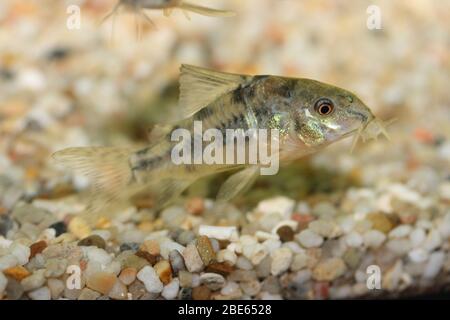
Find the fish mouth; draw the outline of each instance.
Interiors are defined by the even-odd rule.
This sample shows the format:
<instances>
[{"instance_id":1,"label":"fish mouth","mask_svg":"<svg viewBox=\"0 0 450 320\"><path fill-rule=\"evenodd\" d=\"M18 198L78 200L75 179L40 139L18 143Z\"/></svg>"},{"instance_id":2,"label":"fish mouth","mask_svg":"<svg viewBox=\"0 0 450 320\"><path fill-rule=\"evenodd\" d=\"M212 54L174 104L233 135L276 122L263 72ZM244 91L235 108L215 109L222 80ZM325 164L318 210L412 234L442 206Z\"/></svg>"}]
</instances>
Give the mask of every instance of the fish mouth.
<instances>
[{"instance_id":1,"label":"fish mouth","mask_svg":"<svg viewBox=\"0 0 450 320\"><path fill-rule=\"evenodd\" d=\"M349 132L348 135L354 135L354 137L351 148L351 152L353 152L360 138L365 142L371 139L376 139L380 134L384 136L388 141L391 141L390 135L388 133L386 129L389 125L393 123L396 119L391 119L387 121L382 121L384 120L379 119L372 115L370 118L359 127ZM368 129L371 124L375 125L374 129L377 131L369 131Z\"/></svg>"}]
</instances>

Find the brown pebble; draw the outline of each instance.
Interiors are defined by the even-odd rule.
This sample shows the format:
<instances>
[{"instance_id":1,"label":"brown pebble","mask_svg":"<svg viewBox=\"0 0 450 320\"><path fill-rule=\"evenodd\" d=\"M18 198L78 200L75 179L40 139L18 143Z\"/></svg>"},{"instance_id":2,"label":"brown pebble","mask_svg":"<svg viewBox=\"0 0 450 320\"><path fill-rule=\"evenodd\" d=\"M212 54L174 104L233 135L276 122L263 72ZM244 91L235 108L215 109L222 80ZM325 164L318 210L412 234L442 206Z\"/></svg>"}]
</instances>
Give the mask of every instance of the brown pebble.
<instances>
[{"instance_id":1,"label":"brown pebble","mask_svg":"<svg viewBox=\"0 0 450 320\"><path fill-rule=\"evenodd\" d=\"M17 266L9 268L8 268L2 271L7 276L14 278L15 280L20 281L29 276L31 274L30 273L27 269L22 266Z\"/></svg>"},{"instance_id":2,"label":"brown pebble","mask_svg":"<svg viewBox=\"0 0 450 320\"><path fill-rule=\"evenodd\" d=\"M91 235L83 239L78 242L78 246L95 246L102 249L105 249L106 245L106 244L105 240L101 237L97 235Z\"/></svg>"},{"instance_id":3,"label":"brown pebble","mask_svg":"<svg viewBox=\"0 0 450 320\"><path fill-rule=\"evenodd\" d=\"M140 250L145 251L151 254L151 255L158 256L160 253L160 247L159 243L155 240L148 240L144 241L140 248Z\"/></svg>"},{"instance_id":4,"label":"brown pebble","mask_svg":"<svg viewBox=\"0 0 450 320\"><path fill-rule=\"evenodd\" d=\"M371 213L367 215L367 219L371 221L372 223L372 228L376 230L380 231L386 234L395 227L393 223L385 214L381 213Z\"/></svg>"},{"instance_id":5,"label":"brown pebble","mask_svg":"<svg viewBox=\"0 0 450 320\"><path fill-rule=\"evenodd\" d=\"M201 285L203 286L199 286L192 289L192 296L193 300L210 300L211 294L211 290L205 286Z\"/></svg>"},{"instance_id":6,"label":"brown pebble","mask_svg":"<svg viewBox=\"0 0 450 320\"><path fill-rule=\"evenodd\" d=\"M230 264L226 262L219 263L217 262L213 262L206 267L206 272L218 273L225 277L229 275L230 273L234 271L234 267Z\"/></svg>"},{"instance_id":7,"label":"brown pebble","mask_svg":"<svg viewBox=\"0 0 450 320\"><path fill-rule=\"evenodd\" d=\"M284 242L288 242L293 240L294 238L294 230L290 227L286 225L285 226L281 226L281 227L277 229L277 233L279 236L281 241Z\"/></svg>"},{"instance_id":8,"label":"brown pebble","mask_svg":"<svg viewBox=\"0 0 450 320\"><path fill-rule=\"evenodd\" d=\"M197 249L202 260L205 266L208 266L214 259L215 261L215 252L212 246L211 242L207 236L199 236L197 240Z\"/></svg>"},{"instance_id":9,"label":"brown pebble","mask_svg":"<svg viewBox=\"0 0 450 320\"><path fill-rule=\"evenodd\" d=\"M136 280L137 271L135 268L129 267L128 268L124 268L121 272L119 276L120 281L124 284L128 286Z\"/></svg>"},{"instance_id":10,"label":"brown pebble","mask_svg":"<svg viewBox=\"0 0 450 320\"><path fill-rule=\"evenodd\" d=\"M42 252L47 246L47 245L46 241L42 240L32 244L30 247L30 255L29 259L31 260L34 256Z\"/></svg>"},{"instance_id":11,"label":"brown pebble","mask_svg":"<svg viewBox=\"0 0 450 320\"><path fill-rule=\"evenodd\" d=\"M138 250L135 254L135 255L148 261L152 266L156 264L158 260L158 257L149 253L149 252L141 250Z\"/></svg>"},{"instance_id":12,"label":"brown pebble","mask_svg":"<svg viewBox=\"0 0 450 320\"><path fill-rule=\"evenodd\" d=\"M86 285L90 288L103 294L107 295L112 288L117 280L116 276L114 274L105 272L98 272L87 278L87 280Z\"/></svg>"},{"instance_id":13,"label":"brown pebble","mask_svg":"<svg viewBox=\"0 0 450 320\"><path fill-rule=\"evenodd\" d=\"M165 260L160 261L154 265L154 269L156 273L157 273L160 279L165 285L169 283L172 279L172 270L169 261Z\"/></svg>"},{"instance_id":14,"label":"brown pebble","mask_svg":"<svg viewBox=\"0 0 450 320\"><path fill-rule=\"evenodd\" d=\"M202 214L205 209L204 200L203 198L199 197L195 197L190 199L189 199L186 204L186 211L193 215L198 216Z\"/></svg>"}]
</instances>

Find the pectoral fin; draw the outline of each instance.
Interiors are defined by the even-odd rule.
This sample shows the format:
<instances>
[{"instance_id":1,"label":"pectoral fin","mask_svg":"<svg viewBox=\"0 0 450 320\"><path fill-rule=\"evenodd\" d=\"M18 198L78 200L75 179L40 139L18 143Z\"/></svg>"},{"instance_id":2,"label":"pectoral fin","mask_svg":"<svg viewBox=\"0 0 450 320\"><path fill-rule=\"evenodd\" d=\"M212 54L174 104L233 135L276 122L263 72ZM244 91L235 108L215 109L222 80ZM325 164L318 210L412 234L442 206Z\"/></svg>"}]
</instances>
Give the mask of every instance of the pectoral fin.
<instances>
[{"instance_id":1,"label":"pectoral fin","mask_svg":"<svg viewBox=\"0 0 450 320\"><path fill-rule=\"evenodd\" d=\"M217 198L218 201L228 201L234 198L241 193L246 191L255 181L259 174L259 166L251 166L236 173L230 176L224 183L221 187L218 193Z\"/></svg>"},{"instance_id":2,"label":"pectoral fin","mask_svg":"<svg viewBox=\"0 0 450 320\"><path fill-rule=\"evenodd\" d=\"M180 106L181 118L188 118L201 109L216 99L220 96L237 88L241 85L249 82L252 78L251 76L241 75L221 72L189 65L182 65L180 71L181 71L180 80L180 97L179 102Z\"/></svg>"}]
</instances>

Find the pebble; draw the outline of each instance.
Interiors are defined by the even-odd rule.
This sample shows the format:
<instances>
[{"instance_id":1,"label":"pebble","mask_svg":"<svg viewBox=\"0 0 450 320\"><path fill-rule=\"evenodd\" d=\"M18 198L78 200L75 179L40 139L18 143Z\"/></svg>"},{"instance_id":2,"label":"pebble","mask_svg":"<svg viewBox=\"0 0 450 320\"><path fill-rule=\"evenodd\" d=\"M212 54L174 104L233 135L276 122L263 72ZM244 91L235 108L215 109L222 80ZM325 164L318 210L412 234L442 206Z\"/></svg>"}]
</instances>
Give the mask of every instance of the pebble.
<instances>
[{"instance_id":1,"label":"pebble","mask_svg":"<svg viewBox=\"0 0 450 320\"><path fill-rule=\"evenodd\" d=\"M20 281L29 276L31 274L30 273L27 269L22 266L17 266L13 267L3 270L3 274L14 279L18 281Z\"/></svg>"},{"instance_id":2,"label":"pebble","mask_svg":"<svg viewBox=\"0 0 450 320\"><path fill-rule=\"evenodd\" d=\"M92 290L86 287L82 289L78 297L78 300L97 300L101 295L99 292Z\"/></svg>"},{"instance_id":3,"label":"pebble","mask_svg":"<svg viewBox=\"0 0 450 320\"><path fill-rule=\"evenodd\" d=\"M156 239L158 241L160 249L160 254L163 258L167 260L169 259L169 255L171 251L176 250L180 252L181 254L185 249L185 247L167 237L160 237Z\"/></svg>"},{"instance_id":4,"label":"pebble","mask_svg":"<svg viewBox=\"0 0 450 320\"><path fill-rule=\"evenodd\" d=\"M422 248L418 248L411 250L408 254L408 256L412 262L417 263L421 263L427 260L429 256L428 252Z\"/></svg>"},{"instance_id":5,"label":"pebble","mask_svg":"<svg viewBox=\"0 0 450 320\"><path fill-rule=\"evenodd\" d=\"M318 219L320 220L315 220L309 223L308 228L312 231L321 236L327 238L329 238L335 235L336 235L337 231L336 229L337 227L332 221L323 219Z\"/></svg>"},{"instance_id":6,"label":"pebble","mask_svg":"<svg viewBox=\"0 0 450 320\"><path fill-rule=\"evenodd\" d=\"M183 224L183 223L186 218L187 214L183 207L173 206L172 206L163 210L160 215L166 226L170 228L175 228Z\"/></svg>"},{"instance_id":7,"label":"pebble","mask_svg":"<svg viewBox=\"0 0 450 320\"><path fill-rule=\"evenodd\" d=\"M45 272L44 268L36 271L31 275L29 277L25 278L21 281L21 285L22 285L24 290L26 291L30 291L38 288L43 286L45 282L45 278L44 276Z\"/></svg>"},{"instance_id":8,"label":"pebble","mask_svg":"<svg viewBox=\"0 0 450 320\"><path fill-rule=\"evenodd\" d=\"M186 248L182 253L186 267L189 272L199 272L203 270L204 266L204 264L202 258L201 258L196 246L195 245L191 243Z\"/></svg>"},{"instance_id":9,"label":"pebble","mask_svg":"<svg viewBox=\"0 0 450 320\"><path fill-rule=\"evenodd\" d=\"M236 263L236 267L240 269L246 270L250 270L253 269L253 265L251 261L247 258L243 256L239 256L237 259Z\"/></svg>"},{"instance_id":10,"label":"pebble","mask_svg":"<svg viewBox=\"0 0 450 320\"><path fill-rule=\"evenodd\" d=\"M183 230L178 236L176 240L179 243L184 246L186 246L194 241L196 237L195 233L189 230Z\"/></svg>"},{"instance_id":11,"label":"pebble","mask_svg":"<svg viewBox=\"0 0 450 320\"><path fill-rule=\"evenodd\" d=\"M282 242L288 242L293 240L294 238L294 230L289 226L285 225L280 227L279 227L276 232Z\"/></svg>"},{"instance_id":12,"label":"pebble","mask_svg":"<svg viewBox=\"0 0 450 320\"><path fill-rule=\"evenodd\" d=\"M249 281L244 281L240 283L240 287L244 294L252 297L257 295L260 291L262 286L260 282L257 280L251 280Z\"/></svg>"},{"instance_id":13,"label":"pebble","mask_svg":"<svg viewBox=\"0 0 450 320\"><path fill-rule=\"evenodd\" d=\"M124 243L120 245L119 249L121 252L130 250L135 252L138 251L140 246L139 243L132 242L130 243Z\"/></svg>"},{"instance_id":14,"label":"pebble","mask_svg":"<svg viewBox=\"0 0 450 320\"><path fill-rule=\"evenodd\" d=\"M8 280L5 292L9 300L16 300L20 299L23 295L24 294L24 290L22 286L19 281L16 280L11 278L8 278ZM1 291L1 287L0 289L0 300L2 295Z\"/></svg>"},{"instance_id":15,"label":"pebble","mask_svg":"<svg viewBox=\"0 0 450 320\"><path fill-rule=\"evenodd\" d=\"M192 293L191 291L193 301L194 300L210 300L211 296L211 291L207 286L203 285L193 288L192 289Z\"/></svg>"},{"instance_id":16,"label":"pebble","mask_svg":"<svg viewBox=\"0 0 450 320\"><path fill-rule=\"evenodd\" d=\"M34 290L29 292L28 295L32 300L51 300L51 295L50 291L48 287L42 287L38 289L36 289Z\"/></svg>"},{"instance_id":17,"label":"pebble","mask_svg":"<svg viewBox=\"0 0 450 320\"><path fill-rule=\"evenodd\" d=\"M353 247L361 247L363 243L363 238L358 232L354 231L345 236L345 241L348 246Z\"/></svg>"},{"instance_id":18,"label":"pebble","mask_svg":"<svg viewBox=\"0 0 450 320\"><path fill-rule=\"evenodd\" d=\"M130 285L128 287L129 292L133 300L137 300L141 298L143 295L147 293L146 289L144 285L141 281L137 280Z\"/></svg>"},{"instance_id":19,"label":"pebble","mask_svg":"<svg viewBox=\"0 0 450 320\"><path fill-rule=\"evenodd\" d=\"M225 299L239 299L242 295L242 291L238 283L232 281L228 281L225 286L221 289L220 293L224 296Z\"/></svg>"},{"instance_id":20,"label":"pebble","mask_svg":"<svg viewBox=\"0 0 450 320\"><path fill-rule=\"evenodd\" d=\"M29 258L30 260L37 254L41 253L47 246L47 242L43 240L32 244L30 247L30 254Z\"/></svg>"},{"instance_id":21,"label":"pebble","mask_svg":"<svg viewBox=\"0 0 450 320\"><path fill-rule=\"evenodd\" d=\"M179 290L180 286L179 280L176 278L175 277L172 281L165 286L161 294L161 296L167 300L171 300L175 299L178 295Z\"/></svg>"},{"instance_id":22,"label":"pebble","mask_svg":"<svg viewBox=\"0 0 450 320\"><path fill-rule=\"evenodd\" d=\"M151 293L160 293L163 289L164 286L155 270L150 266L146 266L140 270L137 275L137 278L144 283L146 290Z\"/></svg>"},{"instance_id":23,"label":"pebble","mask_svg":"<svg viewBox=\"0 0 450 320\"><path fill-rule=\"evenodd\" d=\"M172 270L169 261L165 260L160 260L162 261L157 262L153 267L155 271L158 275L160 279L163 283L165 285L169 283L172 279Z\"/></svg>"},{"instance_id":24,"label":"pebble","mask_svg":"<svg viewBox=\"0 0 450 320\"><path fill-rule=\"evenodd\" d=\"M105 249L106 245L106 243L104 239L101 236L97 235L91 235L83 239L78 242L78 246L94 246L101 249Z\"/></svg>"},{"instance_id":25,"label":"pebble","mask_svg":"<svg viewBox=\"0 0 450 320\"><path fill-rule=\"evenodd\" d=\"M278 278L273 276L268 276L270 277L265 278L262 284L262 289L260 290L268 292L272 294L277 294L280 292L281 288L280 283Z\"/></svg>"},{"instance_id":26,"label":"pebble","mask_svg":"<svg viewBox=\"0 0 450 320\"><path fill-rule=\"evenodd\" d=\"M86 285L90 288L101 293L105 295L107 295L109 292L113 287L117 280L116 276L114 274L100 271L100 272L95 273L87 277L86 281Z\"/></svg>"},{"instance_id":27,"label":"pebble","mask_svg":"<svg viewBox=\"0 0 450 320\"><path fill-rule=\"evenodd\" d=\"M186 268L183 257L180 253L180 252L176 250L172 250L169 255L169 260L174 274L177 275L181 270L185 270Z\"/></svg>"},{"instance_id":28,"label":"pebble","mask_svg":"<svg viewBox=\"0 0 450 320\"><path fill-rule=\"evenodd\" d=\"M123 268L133 268L137 270L141 269L145 266L149 264L149 262L145 259L137 256L129 251L128 250L128 254L121 256L116 257L116 261L120 262ZM123 252L126 253L127 251Z\"/></svg>"},{"instance_id":29,"label":"pebble","mask_svg":"<svg viewBox=\"0 0 450 320\"><path fill-rule=\"evenodd\" d=\"M30 248L24 245L19 243L14 242L10 245L9 250L12 255L16 257L17 261L17 263L21 265L25 265L29 260L30 252Z\"/></svg>"},{"instance_id":30,"label":"pebble","mask_svg":"<svg viewBox=\"0 0 450 320\"><path fill-rule=\"evenodd\" d=\"M330 258L318 263L314 269L312 275L313 278L318 281L332 281L337 278L341 276L345 273L346 269L345 263L342 259L338 258Z\"/></svg>"},{"instance_id":31,"label":"pebble","mask_svg":"<svg viewBox=\"0 0 450 320\"><path fill-rule=\"evenodd\" d=\"M206 266L210 264L213 260L215 260L216 256L215 252L210 240L207 236L199 236L197 240L197 249L202 260L204 265Z\"/></svg>"},{"instance_id":32,"label":"pebble","mask_svg":"<svg viewBox=\"0 0 450 320\"><path fill-rule=\"evenodd\" d=\"M180 271L178 275L179 283L181 287L192 287L193 279L193 274L187 271Z\"/></svg>"},{"instance_id":33,"label":"pebble","mask_svg":"<svg viewBox=\"0 0 450 320\"><path fill-rule=\"evenodd\" d=\"M426 238L426 234L423 228L415 228L409 235L409 237L412 247L415 248L419 247L424 242Z\"/></svg>"},{"instance_id":34,"label":"pebble","mask_svg":"<svg viewBox=\"0 0 450 320\"><path fill-rule=\"evenodd\" d=\"M312 214L318 217L331 217L336 215L336 209L334 205L330 202L326 201L324 201L316 204L312 209Z\"/></svg>"},{"instance_id":35,"label":"pebble","mask_svg":"<svg viewBox=\"0 0 450 320\"><path fill-rule=\"evenodd\" d=\"M258 276L258 277L263 278L264 278L270 275L271 269L271 258L270 256L266 256L256 267L255 269Z\"/></svg>"},{"instance_id":36,"label":"pebble","mask_svg":"<svg viewBox=\"0 0 450 320\"><path fill-rule=\"evenodd\" d=\"M54 277L56 278L64 274L68 265L68 263L67 259L61 258L62 259L55 258L51 258L53 259L48 259L45 263L45 275L48 279L50 277Z\"/></svg>"},{"instance_id":37,"label":"pebble","mask_svg":"<svg viewBox=\"0 0 450 320\"><path fill-rule=\"evenodd\" d=\"M213 262L215 263L212 263L206 267L206 272L211 272L220 274L225 277L229 275L234 269L232 265L226 262L220 262L222 263L217 262Z\"/></svg>"},{"instance_id":38,"label":"pebble","mask_svg":"<svg viewBox=\"0 0 450 320\"><path fill-rule=\"evenodd\" d=\"M119 279L122 283L128 286L129 285L133 283L136 279L137 271L135 268L129 267L127 268L125 268L120 272Z\"/></svg>"},{"instance_id":39,"label":"pebble","mask_svg":"<svg viewBox=\"0 0 450 320\"><path fill-rule=\"evenodd\" d=\"M158 241L154 240L145 240L141 246L140 245L140 250L145 251L149 253L154 256L156 256L160 255L160 246Z\"/></svg>"},{"instance_id":40,"label":"pebble","mask_svg":"<svg viewBox=\"0 0 450 320\"><path fill-rule=\"evenodd\" d=\"M51 295L52 299L58 299L64 291L65 285L63 281L58 279L51 278L47 280L47 285L50 290Z\"/></svg>"},{"instance_id":41,"label":"pebble","mask_svg":"<svg viewBox=\"0 0 450 320\"><path fill-rule=\"evenodd\" d=\"M274 251L271 255L272 259L271 270L271 274L275 276L277 276L288 270L293 258L293 254L292 251L287 248L279 248Z\"/></svg>"},{"instance_id":42,"label":"pebble","mask_svg":"<svg viewBox=\"0 0 450 320\"><path fill-rule=\"evenodd\" d=\"M379 231L384 233L385 234L389 233L390 231L394 226L390 219L384 214L382 213L372 213L367 215L367 219L372 222L372 228Z\"/></svg>"},{"instance_id":43,"label":"pebble","mask_svg":"<svg viewBox=\"0 0 450 320\"><path fill-rule=\"evenodd\" d=\"M62 234L67 232L67 227L65 223L61 221L50 225L49 228L51 228L55 230L55 236L58 237Z\"/></svg>"},{"instance_id":44,"label":"pebble","mask_svg":"<svg viewBox=\"0 0 450 320\"><path fill-rule=\"evenodd\" d=\"M319 247L323 242L323 237L308 229L301 231L296 237L296 239L303 247L308 248Z\"/></svg>"},{"instance_id":45,"label":"pebble","mask_svg":"<svg viewBox=\"0 0 450 320\"><path fill-rule=\"evenodd\" d=\"M226 249L222 249L224 250L220 250L217 254L217 260L220 262L227 262L231 264L231 265L235 265L237 261L237 256L233 251Z\"/></svg>"},{"instance_id":46,"label":"pebble","mask_svg":"<svg viewBox=\"0 0 450 320\"><path fill-rule=\"evenodd\" d=\"M382 245L385 240L386 240L386 236L383 232L376 230L370 230L366 232L365 232L363 236L363 240L365 245L368 247L373 248L377 248Z\"/></svg>"},{"instance_id":47,"label":"pebble","mask_svg":"<svg viewBox=\"0 0 450 320\"><path fill-rule=\"evenodd\" d=\"M139 250L134 254L138 257L144 259L151 265L155 265L158 260L158 257L154 255L153 255L146 251Z\"/></svg>"},{"instance_id":48,"label":"pebble","mask_svg":"<svg viewBox=\"0 0 450 320\"><path fill-rule=\"evenodd\" d=\"M438 275L442 268L444 264L445 259L445 255L444 252L438 251L430 254L430 256L423 273L423 277L427 279L432 279L436 277Z\"/></svg>"},{"instance_id":49,"label":"pebble","mask_svg":"<svg viewBox=\"0 0 450 320\"><path fill-rule=\"evenodd\" d=\"M179 298L182 300L191 300L192 298L192 293L193 289L191 288L182 288L179 293Z\"/></svg>"},{"instance_id":50,"label":"pebble","mask_svg":"<svg viewBox=\"0 0 450 320\"><path fill-rule=\"evenodd\" d=\"M2 236L6 237L9 230L10 230L13 228L14 224L13 220L7 215L0 215L0 236Z\"/></svg>"},{"instance_id":51,"label":"pebble","mask_svg":"<svg viewBox=\"0 0 450 320\"><path fill-rule=\"evenodd\" d=\"M295 205L295 201L286 197L280 196L264 200L258 203L256 210L266 215L274 213L278 214L283 219L289 219L294 209Z\"/></svg>"},{"instance_id":52,"label":"pebble","mask_svg":"<svg viewBox=\"0 0 450 320\"><path fill-rule=\"evenodd\" d=\"M214 291L218 290L224 286L225 284L225 279L222 275L214 273L203 273L200 277L200 283L206 286L211 290Z\"/></svg>"},{"instance_id":53,"label":"pebble","mask_svg":"<svg viewBox=\"0 0 450 320\"><path fill-rule=\"evenodd\" d=\"M409 225L400 225L391 230L388 235L391 238L400 238L408 236L411 232L412 231L412 227Z\"/></svg>"},{"instance_id":54,"label":"pebble","mask_svg":"<svg viewBox=\"0 0 450 320\"><path fill-rule=\"evenodd\" d=\"M228 277L227 279L230 281L242 282L243 281L248 281L252 280L257 279L257 272L256 274L255 270L234 270Z\"/></svg>"},{"instance_id":55,"label":"pebble","mask_svg":"<svg viewBox=\"0 0 450 320\"><path fill-rule=\"evenodd\" d=\"M298 271L306 267L309 259L307 254L303 252L304 253L299 253L295 255L294 255L290 268L293 272Z\"/></svg>"},{"instance_id":56,"label":"pebble","mask_svg":"<svg viewBox=\"0 0 450 320\"><path fill-rule=\"evenodd\" d=\"M17 265L18 264L18 260L14 255L10 254L8 254L0 257L0 271L2 271L8 268L11 268Z\"/></svg>"},{"instance_id":57,"label":"pebble","mask_svg":"<svg viewBox=\"0 0 450 320\"><path fill-rule=\"evenodd\" d=\"M109 292L108 295L111 299L120 300L126 300L128 297L128 291L126 286L120 281L116 280L113 286Z\"/></svg>"},{"instance_id":58,"label":"pebble","mask_svg":"<svg viewBox=\"0 0 450 320\"><path fill-rule=\"evenodd\" d=\"M199 230L198 232L200 236L205 236L209 238L213 238L219 240L223 240L236 241L239 239L239 235L237 231L237 228L233 226L231 227L212 226L208 225L200 225Z\"/></svg>"},{"instance_id":59,"label":"pebble","mask_svg":"<svg viewBox=\"0 0 450 320\"><path fill-rule=\"evenodd\" d=\"M1 271L0 273L0 298L2 297L4 293L8 283L8 279L6 277Z\"/></svg>"}]
</instances>

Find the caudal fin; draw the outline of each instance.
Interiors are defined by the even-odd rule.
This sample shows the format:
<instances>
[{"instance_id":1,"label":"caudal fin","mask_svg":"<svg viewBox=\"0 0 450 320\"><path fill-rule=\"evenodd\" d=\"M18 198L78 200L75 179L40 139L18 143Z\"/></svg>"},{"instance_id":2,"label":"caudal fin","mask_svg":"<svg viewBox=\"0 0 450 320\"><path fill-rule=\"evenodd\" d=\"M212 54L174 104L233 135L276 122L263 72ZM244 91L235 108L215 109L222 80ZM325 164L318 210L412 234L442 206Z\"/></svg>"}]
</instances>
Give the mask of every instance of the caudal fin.
<instances>
[{"instance_id":1,"label":"caudal fin","mask_svg":"<svg viewBox=\"0 0 450 320\"><path fill-rule=\"evenodd\" d=\"M180 8L185 10L194 12L203 15L213 17L232 17L236 15L235 12L230 11L226 10L214 9L201 6L187 2L182 1L179 6Z\"/></svg>"},{"instance_id":2,"label":"caudal fin","mask_svg":"<svg viewBox=\"0 0 450 320\"><path fill-rule=\"evenodd\" d=\"M90 181L92 185L91 200L90 207L95 203L98 209L100 203L104 204L121 199L121 195L126 193L127 186L131 185L133 181L133 177L128 160L131 150L127 148L103 147L77 147L73 148L68 148L54 153L52 157L59 163L76 173L86 176Z\"/></svg>"}]
</instances>

